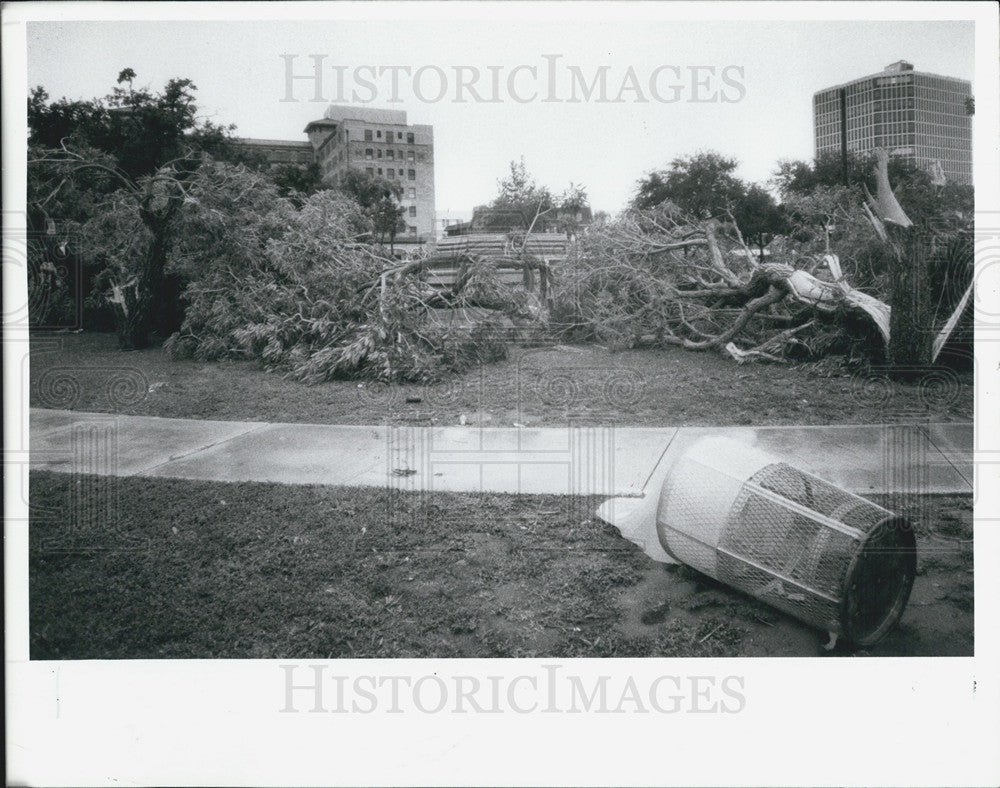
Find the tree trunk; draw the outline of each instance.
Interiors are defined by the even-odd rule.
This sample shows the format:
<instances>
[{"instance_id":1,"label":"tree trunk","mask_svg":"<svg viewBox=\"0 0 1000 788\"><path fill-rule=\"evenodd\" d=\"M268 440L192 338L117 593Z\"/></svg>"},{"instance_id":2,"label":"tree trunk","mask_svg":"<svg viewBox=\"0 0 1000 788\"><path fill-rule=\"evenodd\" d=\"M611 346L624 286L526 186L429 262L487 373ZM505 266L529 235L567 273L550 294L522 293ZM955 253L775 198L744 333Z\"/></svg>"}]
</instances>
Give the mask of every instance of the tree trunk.
<instances>
[{"instance_id":1,"label":"tree trunk","mask_svg":"<svg viewBox=\"0 0 1000 788\"><path fill-rule=\"evenodd\" d=\"M889 361L896 373L904 377L919 373L917 369L931 364L933 337L932 314L928 265L930 245L930 238L925 229L914 228L906 232L902 245L903 252L892 265L891 274L892 295L890 325Z\"/></svg>"},{"instance_id":2,"label":"tree trunk","mask_svg":"<svg viewBox=\"0 0 1000 788\"><path fill-rule=\"evenodd\" d=\"M143 212L143 221L152 234L152 238L131 284L121 285L121 302L112 303L119 346L123 350L143 349L150 345L157 299L161 296L163 279L168 247L167 229L173 210L167 210L162 217Z\"/></svg>"}]
</instances>

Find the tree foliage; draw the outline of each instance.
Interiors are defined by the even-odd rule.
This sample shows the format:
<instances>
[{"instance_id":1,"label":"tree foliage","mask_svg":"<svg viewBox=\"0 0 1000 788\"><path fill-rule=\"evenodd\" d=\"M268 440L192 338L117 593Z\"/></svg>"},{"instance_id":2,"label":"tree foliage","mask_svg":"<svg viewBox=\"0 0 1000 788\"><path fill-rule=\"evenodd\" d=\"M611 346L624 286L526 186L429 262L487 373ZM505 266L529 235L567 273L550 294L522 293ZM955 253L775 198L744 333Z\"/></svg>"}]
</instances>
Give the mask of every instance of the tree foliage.
<instances>
[{"instance_id":1,"label":"tree foliage","mask_svg":"<svg viewBox=\"0 0 1000 788\"><path fill-rule=\"evenodd\" d=\"M431 289L423 279L421 261L398 263L370 243L375 219L355 199L335 190L324 190L305 198L301 205L279 195L275 186L254 172L222 163L203 168L192 184L179 226L182 237L172 248L172 266L185 271L190 279L184 294L187 305L182 329L169 339L166 347L174 357L252 359L295 379L311 383L337 378L364 378L380 380L429 380L479 360L490 361L506 352L506 341L500 326L481 320L468 332L434 320L436 307L464 306L487 295L501 300L494 306L513 308L518 299L489 266L476 265L457 292L445 295Z\"/></svg>"},{"instance_id":2,"label":"tree foliage","mask_svg":"<svg viewBox=\"0 0 1000 788\"><path fill-rule=\"evenodd\" d=\"M785 234L790 226L786 218L785 211L776 202L769 192L759 185L754 184L749 187L736 205L733 217L745 239L757 248L762 262L765 255L765 247L775 236Z\"/></svg>"},{"instance_id":3,"label":"tree foliage","mask_svg":"<svg viewBox=\"0 0 1000 788\"><path fill-rule=\"evenodd\" d=\"M297 205L301 206L306 198L323 189L320 166L314 162L304 166L289 164L284 164L270 170L268 174L277 187L279 196L288 197Z\"/></svg>"},{"instance_id":4,"label":"tree foliage","mask_svg":"<svg viewBox=\"0 0 1000 788\"><path fill-rule=\"evenodd\" d=\"M518 161L510 161L508 174L497 182L498 192L491 202L475 210L473 224L485 230L498 230L542 231L553 229L573 233L580 224L589 220L590 208L589 199L585 187L579 184L572 183L556 197L549 188L539 184L529 172L523 158Z\"/></svg>"},{"instance_id":5,"label":"tree foliage","mask_svg":"<svg viewBox=\"0 0 1000 788\"><path fill-rule=\"evenodd\" d=\"M29 211L75 229L80 239L78 250L92 271L100 299L112 310L120 346L125 350L148 346L167 297L164 268L173 236L174 222L185 195L186 185L208 154L220 154L229 149L229 130L198 117L194 84L188 79L171 79L160 93L135 86L136 73L128 67L119 73L118 83L107 96L86 101L50 100L43 88L35 87L28 99L29 145Z\"/></svg>"},{"instance_id":6,"label":"tree foliage","mask_svg":"<svg viewBox=\"0 0 1000 788\"><path fill-rule=\"evenodd\" d=\"M398 203L403 194L403 188L399 183L374 176L357 169L350 169L345 174L340 187L341 191L356 201L371 220L374 237L378 244L384 245L387 238L391 248L396 235L405 231L404 208Z\"/></svg>"},{"instance_id":7,"label":"tree foliage","mask_svg":"<svg viewBox=\"0 0 1000 788\"><path fill-rule=\"evenodd\" d=\"M527 170L523 157L518 162L510 161L510 171L506 176L498 181L498 194L489 205L490 210L497 216L511 214L519 218L523 230L531 228L537 217L550 212L555 206L553 196L547 187L539 186Z\"/></svg>"},{"instance_id":8,"label":"tree foliage","mask_svg":"<svg viewBox=\"0 0 1000 788\"><path fill-rule=\"evenodd\" d=\"M648 211L630 211L594 229L581 239L578 261L557 279L552 320L573 338L602 341L613 347L676 345L690 350L727 352L741 361L754 357L780 361L790 357L821 355L834 348L850 354L859 343L863 352L879 350L878 340L871 341L872 327L862 321L839 287L812 274L824 260L819 254L803 259L782 253L778 259L762 264L750 253L732 222L690 218L669 202ZM851 321L862 326L860 333L847 328Z\"/></svg>"},{"instance_id":9,"label":"tree foliage","mask_svg":"<svg viewBox=\"0 0 1000 788\"><path fill-rule=\"evenodd\" d=\"M907 159L891 156L888 161L888 176L896 196L906 212L915 223L950 222L955 219L962 221L970 218L974 208L974 193L972 187L954 183L936 184L928 172ZM771 181L785 200L816 193L820 190L851 189L853 194L862 193L865 188L872 192L876 190L876 159L874 154L868 155L848 154L846 167L839 154L823 153L812 162L783 160L779 162Z\"/></svg>"},{"instance_id":10,"label":"tree foliage","mask_svg":"<svg viewBox=\"0 0 1000 788\"><path fill-rule=\"evenodd\" d=\"M675 158L667 170L653 171L639 181L636 193L632 201L632 207L639 210L650 209L668 201L674 204L691 217L708 218L723 216L734 209L745 193L745 186L734 174L738 164L736 160L714 152L701 152L696 154Z\"/></svg>"},{"instance_id":11,"label":"tree foliage","mask_svg":"<svg viewBox=\"0 0 1000 788\"><path fill-rule=\"evenodd\" d=\"M221 127L197 116L196 85L190 79L170 79L160 93L134 86L135 72L128 67L119 74L117 85L106 97L83 101L58 100L50 102L47 92L40 86L33 89L28 100L29 145L58 150L64 143L73 150L83 145L106 154L114 159L115 167L132 179L152 174L168 163L187 156L193 151L206 151L219 157L230 141L231 127Z\"/></svg>"},{"instance_id":12,"label":"tree foliage","mask_svg":"<svg viewBox=\"0 0 1000 788\"><path fill-rule=\"evenodd\" d=\"M667 170L653 171L639 181L631 206L636 210L649 210L665 204L676 206L681 212L696 219L724 218L735 221L744 237L757 247L759 254L763 259L765 246L776 236L787 232L788 226L782 209L766 189L756 184L747 185L734 174L739 163L734 159L714 152L702 152L697 154L675 158Z\"/></svg>"}]
</instances>

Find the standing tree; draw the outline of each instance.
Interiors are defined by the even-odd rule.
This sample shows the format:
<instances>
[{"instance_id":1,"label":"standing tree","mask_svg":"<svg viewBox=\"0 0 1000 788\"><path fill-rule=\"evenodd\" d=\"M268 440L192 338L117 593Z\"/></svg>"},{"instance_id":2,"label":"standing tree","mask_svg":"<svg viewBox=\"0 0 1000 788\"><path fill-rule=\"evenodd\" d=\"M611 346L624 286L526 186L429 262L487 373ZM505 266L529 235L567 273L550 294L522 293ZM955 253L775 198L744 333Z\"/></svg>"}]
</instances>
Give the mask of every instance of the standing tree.
<instances>
[{"instance_id":1,"label":"standing tree","mask_svg":"<svg viewBox=\"0 0 1000 788\"><path fill-rule=\"evenodd\" d=\"M731 218L737 225L745 239L758 248L760 259L764 259L764 248L774 236L788 232L788 226L783 212L766 189L756 184L748 186L734 174L738 164L737 160L712 152L704 152L672 160L669 170L652 172L639 182L637 191L631 206L638 210L652 209L664 203L670 203L695 220L724 217Z\"/></svg>"},{"instance_id":2,"label":"standing tree","mask_svg":"<svg viewBox=\"0 0 1000 788\"><path fill-rule=\"evenodd\" d=\"M269 172L264 171L276 185L280 196L288 197L300 208L307 198L323 188L320 167L315 162L305 166L301 166L293 164L284 164Z\"/></svg>"},{"instance_id":3,"label":"standing tree","mask_svg":"<svg viewBox=\"0 0 1000 788\"><path fill-rule=\"evenodd\" d=\"M498 182L498 194L488 206L484 223L490 229L506 227L514 224L526 231L533 229L540 218L552 211L555 207L555 201L550 191L545 186L538 186L534 178L528 173L523 157L518 162L510 161L510 173Z\"/></svg>"},{"instance_id":4,"label":"standing tree","mask_svg":"<svg viewBox=\"0 0 1000 788\"><path fill-rule=\"evenodd\" d=\"M640 210L653 208L667 201L672 202L685 213L697 219L721 216L734 210L746 191L744 184L733 174L738 165L737 161L714 152L703 152L693 155L676 158L672 161L668 170L652 172L639 181L636 194L632 201L632 207Z\"/></svg>"},{"instance_id":5,"label":"standing tree","mask_svg":"<svg viewBox=\"0 0 1000 788\"><path fill-rule=\"evenodd\" d=\"M589 223L592 217L588 197L584 187L571 182L569 186L558 199L559 228L573 236L582 224Z\"/></svg>"},{"instance_id":6,"label":"standing tree","mask_svg":"<svg viewBox=\"0 0 1000 788\"><path fill-rule=\"evenodd\" d=\"M202 153L221 153L227 149L229 130L198 119L193 82L185 79L171 79L160 94L134 87L135 72L128 67L118 75L118 85L105 99L48 102L48 95L39 86L28 99L29 141L29 167L44 177L29 179L29 207L49 202L69 184L91 183L98 173L104 177L88 218L78 217L86 256L105 267L97 282L108 287L102 294L113 311L120 348L133 349L147 346L163 299L164 268L178 211L185 198L185 186L202 162ZM121 245L107 242L106 231L128 241Z\"/></svg>"},{"instance_id":7,"label":"standing tree","mask_svg":"<svg viewBox=\"0 0 1000 788\"><path fill-rule=\"evenodd\" d=\"M736 207L734 218L744 238L758 248L760 260L764 261L765 247L774 236L786 233L789 227L782 209L765 189L754 183L747 191Z\"/></svg>"},{"instance_id":8,"label":"standing tree","mask_svg":"<svg viewBox=\"0 0 1000 788\"><path fill-rule=\"evenodd\" d=\"M384 245L387 237L390 245L390 253L394 253L394 242L396 235L405 230L404 209L399 203L403 193L403 187L397 182L376 177L356 169L350 169L345 174L340 187L342 191L356 201L373 221L373 231L379 245Z\"/></svg>"},{"instance_id":9,"label":"standing tree","mask_svg":"<svg viewBox=\"0 0 1000 788\"><path fill-rule=\"evenodd\" d=\"M116 168L133 180L156 172L168 162L177 160L193 150L208 152L217 158L224 158L230 151L230 127L219 126L197 117L196 86L189 79L170 79L161 93L134 87L135 72L129 67L119 73L116 87L105 98L86 101L70 101L64 98L50 103L43 88L35 87L28 99L29 145L51 149L68 148L73 151L85 145L112 156Z\"/></svg>"},{"instance_id":10,"label":"standing tree","mask_svg":"<svg viewBox=\"0 0 1000 788\"><path fill-rule=\"evenodd\" d=\"M509 174L498 181L498 194L489 204L476 208L473 219L474 226L495 230L541 231L552 227L571 234L582 224L589 223L591 217L588 197L584 186L572 183L560 196L555 197L547 187L540 186L528 172L523 157L519 162L511 161Z\"/></svg>"},{"instance_id":11,"label":"standing tree","mask_svg":"<svg viewBox=\"0 0 1000 788\"><path fill-rule=\"evenodd\" d=\"M962 217L970 216L973 210L973 190L971 186L935 180L928 172L905 158L890 156L885 164L887 176L894 187L894 192L900 203L914 222L928 221L936 223L949 220L957 213ZM814 193L819 189L845 189L843 163L839 155L826 153L819 156L812 162L796 161L780 161L771 182L778 189L783 200ZM867 155L849 154L847 161L847 188L860 190L867 187L873 192L879 188L876 173L880 165L876 154Z\"/></svg>"},{"instance_id":12,"label":"standing tree","mask_svg":"<svg viewBox=\"0 0 1000 788\"><path fill-rule=\"evenodd\" d=\"M59 151L36 152L36 158L29 158L29 166L48 165L64 182L80 176L88 170L101 170L116 180L120 188L96 206L95 214L79 226L81 253L103 267L96 283L106 288L102 295L112 310L120 348L124 350L140 349L149 346L164 280L164 270L172 238L173 223L185 198L186 182L197 168L197 159L188 158L168 163L153 174L133 179L121 170L80 153L65 148Z\"/></svg>"},{"instance_id":13,"label":"standing tree","mask_svg":"<svg viewBox=\"0 0 1000 788\"><path fill-rule=\"evenodd\" d=\"M849 153L846 164L838 153L824 153L817 156L812 162L783 160L779 161L772 181L778 188L783 199L792 194L809 194L819 187L835 188L857 186L870 182L872 159Z\"/></svg>"}]
</instances>

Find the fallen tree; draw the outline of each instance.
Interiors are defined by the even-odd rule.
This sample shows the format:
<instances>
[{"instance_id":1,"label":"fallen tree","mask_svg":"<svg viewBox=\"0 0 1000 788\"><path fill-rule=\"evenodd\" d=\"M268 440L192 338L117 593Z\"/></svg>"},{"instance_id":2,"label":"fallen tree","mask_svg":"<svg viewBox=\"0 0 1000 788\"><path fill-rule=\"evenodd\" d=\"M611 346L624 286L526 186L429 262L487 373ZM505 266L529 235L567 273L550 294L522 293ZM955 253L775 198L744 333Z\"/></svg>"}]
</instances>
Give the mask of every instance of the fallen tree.
<instances>
[{"instance_id":1,"label":"fallen tree","mask_svg":"<svg viewBox=\"0 0 1000 788\"><path fill-rule=\"evenodd\" d=\"M436 289L426 281L427 260L401 262L382 255L380 248L369 243L371 221L354 202L332 191L317 192L297 206L258 187L250 175L221 168L230 174L225 190L217 187L218 175L208 171L192 186L181 226L181 239L172 250L172 264L187 275L185 319L180 331L170 337L165 347L173 356L209 360L224 358L256 359L269 368L309 384L336 378L363 378L384 381L431 381L446 373L504 357L508 346L502 317L518 315L525 307L525 295L497 281L496 269L481 259L467 259L461 279L447 290ZM471 306L489 307L472 325L440 320L440 309L459 309Z\"/></svg>"},{"instance_id":2,"label":"fallen tree","mask_svg":"<svg viewBox=\"0 0 1000 788\"><path fill-rule=\"evenodd\" d=\"M886 327L886 305L846 284L835 254L797 261L799 268L784 262L760 263L743 242L735 225L715 221L693 222L667 207L654 212L632 213L587 235L581 245L578 258L564 269L555 286L553 321L568 333L611 343L615 346L676 345L692 350L725 350L739 360L756 357L778 358L788 343L802 345L806 331L867 319L879 331Z\"/></svg>"},{"instance_id":3,"label":"fallen tree","mask_svg":"<svg viewBox=\"0 0 1000 788\"><path fill-rule=\"evenodd\" d=\"M760 262L756 253L747 246L734 220L693 220L668 203L651 210L629 212L613 222L596 227L582 238L576 256L561 272L554 285L553 324L569 335L606 342L615 347L674 345L695 351L718 350L741 362L753 359L781 361L791 358L816 358L838 352L855 360L882 361L889 355L893 318L886 292L869 293L855 288L844 274L839 256L831 251L829 227L823 223L820 249L804 250L789 243L774 243L773 262ZM878 193L853 211L870 235L871 243L888 243L896 263L894 270L907 269L907 248L891 235L912 225L890 189L883 156L877 172ZM968 290L963 297L939 298L938 314L926 316L921 328L927 336L950 331L968 302ZM943 335L934 342L934 357L942 349ZM971 280L971 255L962 273Z\"/></svg>"},{"instance_id":4,"label":"fallen tree","mask_svg":"<svg viewBox=\"0 0 1000 788\"><path fill-rule=\"evenodd\" d=\"M333 192L318 192L296 205L263 188L247 173L221 165L205 165L187 188L170 263L187 278L185 323L166 345L171 354L207 360L228 357L249 358L308 384L336 378L423 381L505 357L515 334L595 340L617 347L676 345L689 350L723 352L737 360L789 361L839 355L859 361L884 361L893 319L883 290L854 288L839 256L827 228L819 249L772 243L770 260L761 262L732 220L692 220L670 205L626 214L611 222L597 224L581 237L564 261L554 261L529 251L528 236L502 243L498 254L459 249L399 262L370 244L371 221L354 202ZM873 196L866 217L858 203L854 212L874 241L892 214ZM967 267L956 266L954 281L965 287Z\"/></svg>"}]
</instances>

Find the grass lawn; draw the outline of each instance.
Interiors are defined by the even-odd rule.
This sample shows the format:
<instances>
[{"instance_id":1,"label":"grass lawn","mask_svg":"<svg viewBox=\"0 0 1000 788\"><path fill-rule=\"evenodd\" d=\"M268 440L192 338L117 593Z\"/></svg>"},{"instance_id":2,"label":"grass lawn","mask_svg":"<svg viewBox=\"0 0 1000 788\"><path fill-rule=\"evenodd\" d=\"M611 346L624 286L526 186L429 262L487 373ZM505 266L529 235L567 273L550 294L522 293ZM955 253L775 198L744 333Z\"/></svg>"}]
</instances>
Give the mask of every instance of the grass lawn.
<instances>
[{"instance_id":1,"label":"grass lawn","mask_svg":"<svg viewBox=\"0 0 1000 788\"><path fill-rule=\"evenodd\" d=\"M689 570L655 563L591 514L599 501L566 497L391 493L387 490L182 481L156 478L102 478L34 471L31 476L30 629L32 659L187 658L746 656L814 656L826 637L786 616ZM917 583L900 627L870 653L877 655L969 655L973 653L972 497L950 496L911 500L920 552ZM101 485L115 503L112 515L99 520L71 516L90 509L74 505Z\"/></svg>"},{"instance_id":2,"label":"grass lawn","mask_svg":"<svg viewBox=\"0 0 1000 788\"><path fill-rule=\"evenodd\" d=\"M171 417L315 423L376 424L399 422L457 424L464 415L469 422L501 426L560 424L572 419L612 420L627 425L686 426L712 425L841 424L923 420L971 421L973 412L972 374L944 371L920 386L842 375L826 378L807 366L751 364L741 366L717 353L698 353L676 348L612 352L593 345L534 349L513 347L510 358L433 386L407 385L382 387L340 380L310 387L267 372L254 362L216 362L172 361L159 347L126 353L119 352L113 334L36 334L31 341L31 406Z\"/></svg>"}]
</instances>

